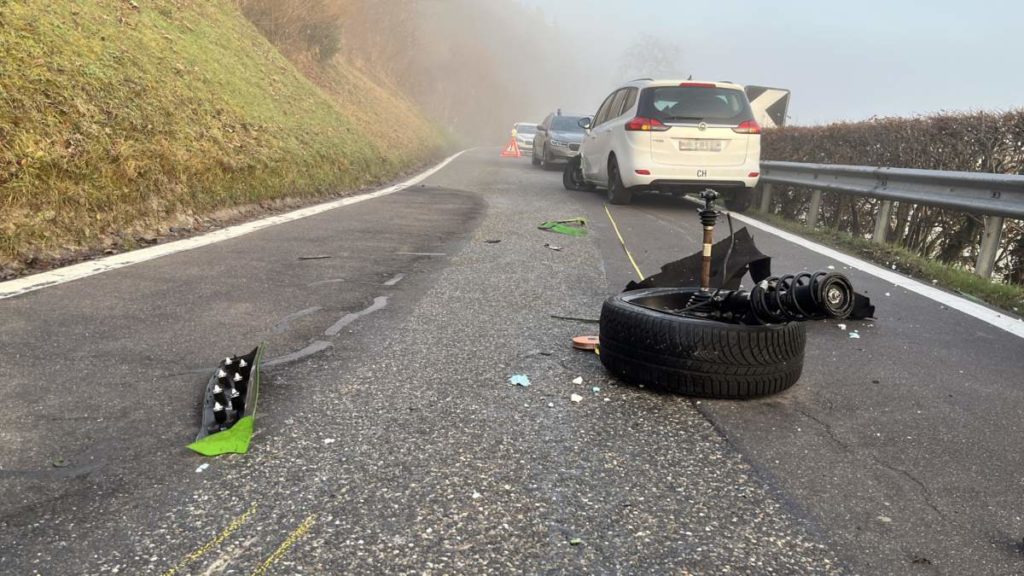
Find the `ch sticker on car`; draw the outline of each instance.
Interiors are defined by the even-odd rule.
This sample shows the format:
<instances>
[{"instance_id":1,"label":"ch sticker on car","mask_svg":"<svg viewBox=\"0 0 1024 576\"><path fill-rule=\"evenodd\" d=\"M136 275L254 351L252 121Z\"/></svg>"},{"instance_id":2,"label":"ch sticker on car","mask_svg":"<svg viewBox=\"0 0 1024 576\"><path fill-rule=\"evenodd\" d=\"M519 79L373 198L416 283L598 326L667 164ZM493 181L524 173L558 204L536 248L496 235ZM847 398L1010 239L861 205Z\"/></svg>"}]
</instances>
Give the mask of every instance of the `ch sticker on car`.
<instances>
[{"instance_id":1,"label":"ch sticker on car","mask_svg":"<svg viewBox=\"0 0 1024 576\"><path fill-rule=\"evenodd\" d=\"M699 178L707 178L708 176L708 171L705 169L698 169L696 172L696 177Z\"/></svg>"}]
</instances>

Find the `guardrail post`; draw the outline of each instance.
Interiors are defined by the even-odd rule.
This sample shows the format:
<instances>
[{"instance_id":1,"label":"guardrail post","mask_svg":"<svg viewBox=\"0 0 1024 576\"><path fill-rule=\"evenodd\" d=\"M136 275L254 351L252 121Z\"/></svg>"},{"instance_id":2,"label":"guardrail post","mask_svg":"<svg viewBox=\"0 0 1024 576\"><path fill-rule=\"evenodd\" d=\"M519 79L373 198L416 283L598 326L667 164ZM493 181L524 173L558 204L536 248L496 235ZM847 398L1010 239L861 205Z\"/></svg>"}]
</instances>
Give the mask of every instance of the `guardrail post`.
<instances>
[{"instance_id":1,"label":"guardrail post","mask_svg":"<svg viewBox=\"0 0 1024 576\"><path fill-rule=\"evenodd\" d=\"M985 226L981 241L981 246L976 265L976 274L985 278L991 278L1000 244L1004 218L1000 216L988 216L984 218Z\"/></svg>"},{"instance_id":2,"label":"guardrail post","mask_svg":"<svg viewBox=\"0 0 1024 576\"><path fill-rule=\"evenodd\" d=\"M772 191L772 183L766 183L762 185L760 208L760 213L768 213L771 207Z\"/></svg>"},{"instance_id":3,"label":"guardrail post","mask_svg":"<svg viewBox=\"0 0 1024 576\"><path fill-rule=\"evenodd\" d=\"M822 194L820 190L816 189L812 193L810 204L807 215L806 224L809 228L813 228L816 226L821 206L821 198Z\"/></svg>"},{"instance_id":4,"label":"guardrail post","mask_svg":"<svg viewBox=\"0 0 1024 576\"><path fill-rule=\"evenodd\" d=\"M883 200L880 204L876 218L875 228L872 237L872 242L880 244L884 244L887 238L888 228L891 217L892 201L888 200Z\"/></svg>"}]
</instances>

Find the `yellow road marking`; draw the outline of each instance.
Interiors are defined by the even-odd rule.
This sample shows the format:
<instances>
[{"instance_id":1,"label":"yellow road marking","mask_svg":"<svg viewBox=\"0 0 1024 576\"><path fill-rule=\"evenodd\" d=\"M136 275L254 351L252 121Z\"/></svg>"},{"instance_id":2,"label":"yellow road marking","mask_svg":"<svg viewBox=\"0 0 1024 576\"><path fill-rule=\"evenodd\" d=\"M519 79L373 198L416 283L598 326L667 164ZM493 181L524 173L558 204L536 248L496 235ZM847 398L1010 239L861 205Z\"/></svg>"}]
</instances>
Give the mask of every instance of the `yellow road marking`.
<instances>
[{"instance_id":1,"label":"yellow road marking","mask_svg":"<svg viewBox=\"0 0 1024 576\"><path fill-rule=\"evenodd\" d=\"M247 511L233 521L220 533L215 537L198 548L188 555L174 567L164 572L162 576L174 576L180 570L190 563L195 561L202 557L221 544L244 524L255 511L257 506L254 503Z\"/></svg>"},{"instance_id":2,"label":"yellow road marking","mask_svg":"<svg viewBox=\"0 0 1024 576\"><path fill-rule=\"evenodd\" d=\"M306 534L315 523L315 514L306 518L299 527L295 529L275 551L257 568L252 572L252 576L263 576L272 566L276 562L282 558L294 544Z\"/></svg>"},{"instance_id":3,"label":"yellow road marking","mask_svg":"<svg viewBox=\"0 0 1024 576\"><path fill-rule=\"evenodd\" d=\"M610 211L607 204L604 206L607 215L611 223L621 245L629 260L637 274L639 280L643 281L645 278L631 253L628 248Z\"/></svg>"}]
</instances>

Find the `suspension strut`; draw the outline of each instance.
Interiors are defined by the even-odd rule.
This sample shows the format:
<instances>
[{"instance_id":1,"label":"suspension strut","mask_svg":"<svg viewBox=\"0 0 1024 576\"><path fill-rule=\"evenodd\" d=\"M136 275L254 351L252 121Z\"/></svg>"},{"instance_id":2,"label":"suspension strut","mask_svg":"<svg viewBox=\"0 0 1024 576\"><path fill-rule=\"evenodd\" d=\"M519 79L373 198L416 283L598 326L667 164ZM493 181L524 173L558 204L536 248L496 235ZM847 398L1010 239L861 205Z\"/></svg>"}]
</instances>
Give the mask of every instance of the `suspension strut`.
<instances>
[{"instance_id":1,"label":"suspension strut","mask_svg":"<svg viewBox=\"0 0 1024 576\"><path fill-rule=\"evenodd\" d=\"M802 273L768 278L760 282L750 291L733 291L719 296L717 307L719 311L746 318L757 323L781 323L796 321L848 318L855 308L855 291L847 276L837 273L820 271L815 273Z\"/></svg>"},{"instance_id":2,"label":"suspension strut","mask_svg":"<svg viewBox=\"0 0 1024 576\"><path fill-rule=\"evenodd\" d=\"M715 225L720 213L715 206L715 202L720 195L713 189L706 189L698 195L705 203L704 208L698 211L703 231L703 247L701 264L700 287L699 291L693 294L689 300L687 307L695 307L711 300L712 296L711 289L711 275L712 249Z\"/></svg>"}]
</instances>

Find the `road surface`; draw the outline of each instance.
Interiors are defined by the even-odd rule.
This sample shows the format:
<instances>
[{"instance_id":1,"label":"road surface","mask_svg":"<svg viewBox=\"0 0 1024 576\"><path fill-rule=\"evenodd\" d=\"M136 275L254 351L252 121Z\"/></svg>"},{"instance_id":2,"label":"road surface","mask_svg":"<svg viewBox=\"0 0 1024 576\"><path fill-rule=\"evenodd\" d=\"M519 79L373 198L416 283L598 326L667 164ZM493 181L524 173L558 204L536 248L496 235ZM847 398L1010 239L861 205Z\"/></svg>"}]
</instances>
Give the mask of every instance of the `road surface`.
<instances>
[{"instance_id":1,"label":"road surface","mask_svg":"<svg viewBox=\"0 0 1024 576\"><path fill-rule=\"evenodd\" d=\"M809 325L806 367L802 381L783 395L748 402L694 401L621 384L604 372L596 356L569 349L571 336L595 332L595 324L554 317L597 318L602 300L636 276L608 223L601 194L563 191L560 176L488 149L471 151L414 188L196 249L0 301L0 574L316 574L337 573L498 574L1020 574L1022 557L1024 339L755 229L754 239L781 272L837 266L876 301L879 319L840 329L833 321ZM218 359L264 342L269 350L252 452L208 461L184 449L198 428L200 394ZM611 211L644 273L699 249L694 206L678 199L650 197ZM542 220L587 216L591 234L574 239L536 229ZM512 374L529 375L529 388L508 385ZM341 317L369 311L337 332Z\"/></svg>"}]
</instances>

